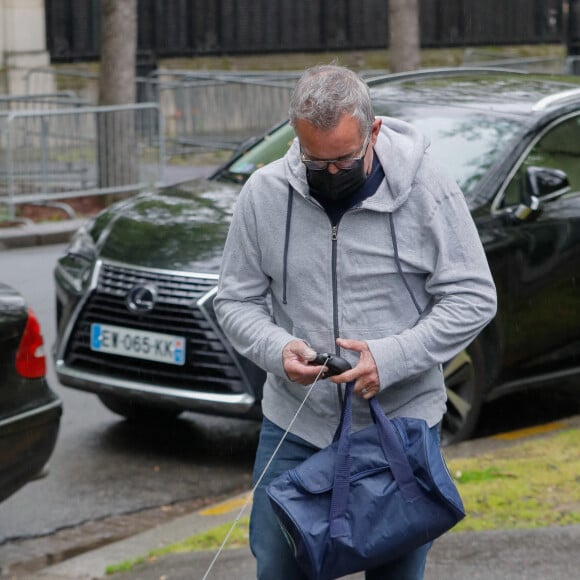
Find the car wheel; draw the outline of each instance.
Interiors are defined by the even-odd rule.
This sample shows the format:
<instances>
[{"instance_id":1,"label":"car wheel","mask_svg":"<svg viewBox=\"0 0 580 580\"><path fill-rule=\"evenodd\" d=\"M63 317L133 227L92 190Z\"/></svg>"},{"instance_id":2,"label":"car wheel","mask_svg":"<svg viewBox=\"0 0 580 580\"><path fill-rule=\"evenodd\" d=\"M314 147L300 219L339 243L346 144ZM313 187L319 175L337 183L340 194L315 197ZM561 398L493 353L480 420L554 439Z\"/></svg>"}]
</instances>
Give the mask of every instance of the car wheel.
<instances>
[{"instance_id":1,"label":"car wheel","mask_svg":"<svg viewBox=\"0 0 580 580\"><path fill-rule=\"evenodd\" d=\"M113 412L126 418L131 421L138 422L156 423L172 421L176 419L182 411L177 409L170 409L159 407L145 405L141 403L137 403L129 399L108 395L100 394L99 398L106 407Z\"/></svg>"},{"instance_id":2,"label":"car wheel","mask_svg":"<svg viewBox=\"0 0 580 580\"><path fill-rule=\"evenodd\" d=\"M447 445L465 440L473 434L481 411L483 395L483 360L480 343L473 343L469 348L461 352L444 366L444 375L447 394L447 411L443 419L441 437L442 445Z\"/></svg>"}]
</instances>

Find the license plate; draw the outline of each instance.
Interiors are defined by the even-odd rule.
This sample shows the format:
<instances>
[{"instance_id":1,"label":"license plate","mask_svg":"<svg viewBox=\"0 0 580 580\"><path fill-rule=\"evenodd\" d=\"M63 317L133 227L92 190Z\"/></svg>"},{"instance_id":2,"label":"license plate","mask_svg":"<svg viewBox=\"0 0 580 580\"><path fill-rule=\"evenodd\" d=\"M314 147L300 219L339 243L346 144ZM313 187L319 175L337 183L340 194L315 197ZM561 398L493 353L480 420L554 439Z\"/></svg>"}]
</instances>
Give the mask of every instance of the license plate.
<instances>
[{"instance_id":1,"label":"license plate","mask_svg":"<svg viewBox=\"0 0 580 580\"><path fill-rule=\"evenodd\" d=\"M101 352L123 356L160 362L176 365L185 365L185 349L186 341L184 337L140 330L99 323L92 323L91 328L91 338L90 342L91 350Z\"/></svg>"}]
</instances>

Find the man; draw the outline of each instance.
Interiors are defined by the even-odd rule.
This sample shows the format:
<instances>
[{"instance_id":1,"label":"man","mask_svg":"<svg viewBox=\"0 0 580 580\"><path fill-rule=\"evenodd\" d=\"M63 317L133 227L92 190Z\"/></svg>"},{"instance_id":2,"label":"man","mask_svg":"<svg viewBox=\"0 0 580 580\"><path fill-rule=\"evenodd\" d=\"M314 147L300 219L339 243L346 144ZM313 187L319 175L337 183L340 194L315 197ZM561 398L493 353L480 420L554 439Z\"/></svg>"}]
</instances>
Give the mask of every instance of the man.
<instances>
[{"instance_id":1,"label":"man","mask_svg":"<svg viewBox=\"0 0 580 580\"><path fill-rule=\"evenodd\" d=\"M467 346L496 313L496 293L484 253L461 190L436 165L428 153L428 141L409 125L395 119L374 117L367 85L352 70L327 64L307 70L298 82L290 104L290 120L297 137L285 157L253 173L240 194L226 243L215 309L221 326L236 349L268 372L262 405L264 416L253 477L258 480L307 392L304 386L312 383L322 367L311 364L316 352L336 352L350 361L353 369L318 383L305 404L255 492L250 527L251 544L261 580L298 580L304 577L271 511L265 489L272 479L330 443L339 421L344 383L354 380L353 429L361 429L371 423L367 400L376 396L388 416L420 417L436 430L445 411L446 398L441 365ZM428 545L395 562L366 573L366 579L422 579Z\"/></svg>"}]
</instances>

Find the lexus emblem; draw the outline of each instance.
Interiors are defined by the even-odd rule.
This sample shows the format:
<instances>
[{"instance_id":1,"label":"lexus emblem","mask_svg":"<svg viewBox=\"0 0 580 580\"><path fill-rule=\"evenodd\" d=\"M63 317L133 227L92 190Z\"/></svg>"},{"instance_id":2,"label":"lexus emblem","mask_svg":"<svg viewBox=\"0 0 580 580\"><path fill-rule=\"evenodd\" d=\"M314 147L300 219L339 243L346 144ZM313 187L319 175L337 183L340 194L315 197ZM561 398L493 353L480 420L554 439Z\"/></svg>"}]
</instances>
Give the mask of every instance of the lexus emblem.
<instances>
[{"instance_id":1,"label":"lexus emblem","mask_svg":"<svg viewBox=\"0 0 580 580\"><path fill-rule=\"evenodd\" d=\"M136 313L143 313L151 311L155 305L157 297L157 288L153 285L140 285L132 288L127 295L126 304L129 311Z\"/></svg>"}]
</instances>

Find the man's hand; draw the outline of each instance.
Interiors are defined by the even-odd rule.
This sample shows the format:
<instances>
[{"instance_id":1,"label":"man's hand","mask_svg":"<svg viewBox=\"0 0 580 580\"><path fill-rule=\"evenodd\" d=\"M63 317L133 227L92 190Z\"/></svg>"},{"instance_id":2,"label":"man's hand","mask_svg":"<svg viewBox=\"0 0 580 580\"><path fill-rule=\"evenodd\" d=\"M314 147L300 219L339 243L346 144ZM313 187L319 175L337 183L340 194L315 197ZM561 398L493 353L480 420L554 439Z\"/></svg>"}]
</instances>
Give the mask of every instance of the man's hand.
<instances>
[{"instance_id":1,"label":"man's hand","mask_svg":"<svg viewBox=\"0 0 580 580\"><path fill-rule=\"evenodd\" d=\"M368 400L378 394L380 387L379 376L375 361L366 342L340 338L336 340L338 347L359 353L360 357L356 367L341 374L331 377L330 380L338 384L355 381L354 393Z\"/></svg>"},{"instance_id":2,"label":"man's hand","mask_svg":"<svg viewBox=\"0 0 580 580\"><path fill-rule=\"evenodd\" d=\"M318 365L312 365L308 363L316 358L316 352L304 342L300 340L291 340L285 347L282 354L284 370L291 381L304 385L309 385L314 381L323 367Z\"/></svg>"}]
</instances>

